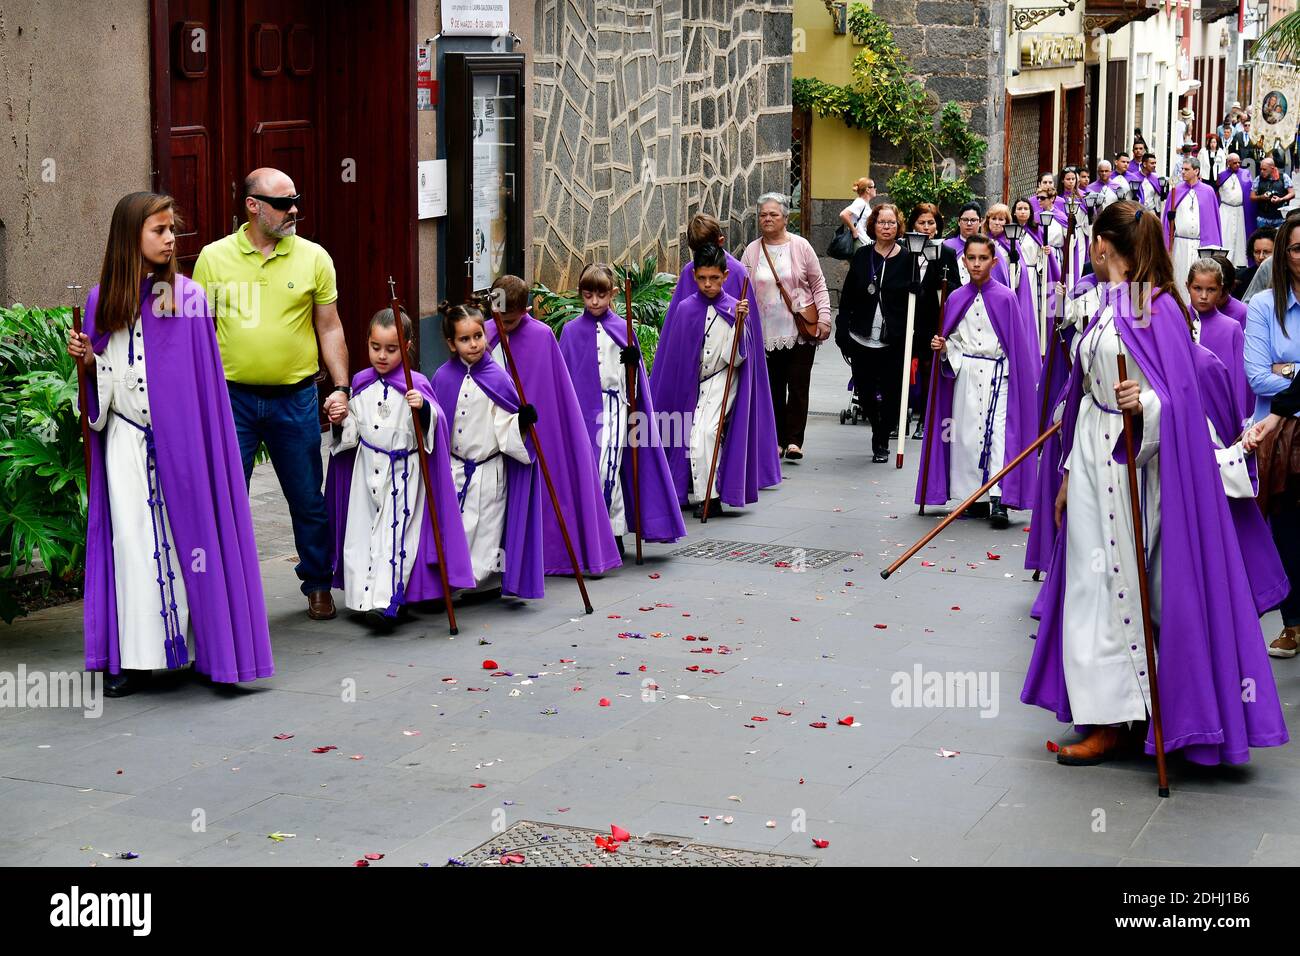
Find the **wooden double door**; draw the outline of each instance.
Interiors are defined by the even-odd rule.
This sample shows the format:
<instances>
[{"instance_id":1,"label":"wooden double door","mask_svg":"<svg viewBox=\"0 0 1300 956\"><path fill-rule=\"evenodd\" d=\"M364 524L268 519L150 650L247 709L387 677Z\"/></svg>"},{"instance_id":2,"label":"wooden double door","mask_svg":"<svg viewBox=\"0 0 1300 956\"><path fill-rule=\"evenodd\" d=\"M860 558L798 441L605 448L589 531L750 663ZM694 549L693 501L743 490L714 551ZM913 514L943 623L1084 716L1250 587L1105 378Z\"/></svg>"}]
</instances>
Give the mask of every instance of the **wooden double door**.
<instances>
[{"instance_id":1,"label":"wooden double door","mask_svg":"<svg viewBox=\"0 0 1300 956\"><path fill-rule=\"evenodd\" d=\"M182 268L189 273L203 245L229 234L243 222L243 181L250 170L268 165L289 174L301 196L299 234L325 246L338 272L339 304L353 372L366 364L365 332L370 314L388 304L388 276L393 276L406 308L418 316L415 148L414 1L403 0L152 0L154 188L175 196L184 220L177 247Z\"/></svg>"}]
</instances>

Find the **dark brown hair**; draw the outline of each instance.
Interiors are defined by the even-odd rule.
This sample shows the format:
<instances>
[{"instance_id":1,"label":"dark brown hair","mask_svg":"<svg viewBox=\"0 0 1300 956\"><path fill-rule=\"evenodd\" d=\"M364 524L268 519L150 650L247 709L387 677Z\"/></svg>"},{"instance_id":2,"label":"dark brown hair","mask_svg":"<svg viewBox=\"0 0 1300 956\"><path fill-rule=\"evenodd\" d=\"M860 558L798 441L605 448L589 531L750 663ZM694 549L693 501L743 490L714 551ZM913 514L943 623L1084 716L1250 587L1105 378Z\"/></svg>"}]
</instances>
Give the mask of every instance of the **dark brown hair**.
<instances>
[{"instance_id":1,"label":"dark brown hair","mask_svg":"<svg viewBox=\"0 0 1300 956\"><path fill-rule=\"evenodd\" d=\"M1270 284L1274 297L1274 313L1283 335L1289 338L1285 323L1285 319L1288 305L1288 295L1293 284L1300 282L1300 270L1295 270L1291 265L1286 247L1294 241L1300 241L1300 236L1295 236L1300 230L1300 215L1291 214L1284 219L1282 225L1278 227L1274 239L1274 250Z\"/></svg>"},{"instance_id":2,"label":"dark brown hair","mask_svg":"<svg viewBox=\"0 0 1300 956\"><path fill-rule=\"evenodd\" d=\"M377 327L384 328L395 328L394 312L390 307L378 311L371 318L368 325L368 334ZM400 313L402 325L402 332L403 338L407 345L408 360L413 358L415 343L413 337L413 325L410 317L403 307Z\"/></svg>"},{"instance_id":3,"label":"dark brown hair","mask_svg":"<svg viewBox=\"0 0 1300 956\"><path fill-rule=\"evenodd\" d=\"M154 214L172 210L177 228L181 225L173 198L163 194L142 191L128 194L117 203L112 214L99 283L99 295L95 318L95 327L98 334L110 333L127 327L141 308L141 293L147 270L142 253L141 241L144 224ZM155 285L162 283L168 291L161 296L161 307L169 312L175 312L176 265L174 256L164 265L153 269L152 278Z\"/></svg>"},{"instance_id":4,"label":"dark brown hair","mask_svg":"<svg viewBox=\"0 0 1300 956\"><path fill-rule=\"evenodd\" d=\"M988 248L990 255L996 263L997 255L995 242L989 235L982 233L976 233L965 241L965 248L967 251L972 244L983 244Z\"/></svg>"},{"instance_id":5,"label":"dark brown hair","mask_svg":"<svg viewBox=\"0 0 1300 956\"><path fill-rule=\"evenodd\" d=\"M615 277L612 269L606 263L598 262L586 266L581 274L578 287L580 292L592 292L600 294L613 293L615 286Z\"/></svg>"},{"instance_id":6,"label":"dark brown hair","mask_svg":"<svg viewBox=\"0 0 1300 956\"><path fill-rule=\"evenodd\" d=\"M697 213L690 221L687 230L687 243L692 253L705 244L713 244L719 246L723 244L721 223L714 217L706 213Z\"/></svg>"},{"instance_id":7,"label":"dark brown hair","mask_svg":"<svg viewBox=\"0 0 1300 956\"><path fill-rule=\"evenodd\" d=\"M442 317L442 331L445 339L451 341L455 339L457 322L467 318L476 321L483 326L485 322L484 315L477 305L468 304L452 305L448 300L443 300L437 308Z\"/></svg>"},{"instance_id":8,"label":"dark brown hair","mask_svg":"<svg viewBox=\"0 0 1300 956\"><path fill-rule=\"evenodd\" d=\"M1098 217L1093 229L1094 239L1103 237L1130 266L1129 284L1139 284L1144 289L1139 309L1145 313L1155 295L1162 292L1169 294L1180 310L1189 330L1193 327L1190 313L1175 285L1172 260L1166 244L1159 216L1143 209L1141 205L1131 200L1121 200L1106 207Z\"/></svg>"},{"instance_id":9,"label":"dark brown hair","mask_svg":"<svg viewBox=\"0 0 1300 956\"><path fill-rule=\"evenodd\" d=\"M892 211L899 227L895 237L896 242L900 237L903 218L897 206L891 203L881 203L872 208L865 225L865 232L872 240L876 238L875 233L876 225L881 212L887 210Z\"/></svg>"},{"instance_id":10,"label":"dark brown hair","mask_svg":"<svg viewBox=\"0 0 1300 956\"><path fill-rule=\"evenodd\" d=\"M499 277L493 282L491 287L493 291L500 289L504 297L504 312L527 309L529 302L529 288L526 282L520 277L510 274L506 274Z\"/></svg>"},{"instance_id":11,"label":"dark brown hair","mask_svg":"<svg viewBox=\"0 0 1300 956\"><path fill-rule=\"evenodd\" d=\"M927 202L921 202L916 205L907 220L907 229L910 231L915 230L916 224L922 214L928 213L933 217L936 225L936 236L942 227L942 222L940 210L935 204Z\"/></svg>"}]
</instances>

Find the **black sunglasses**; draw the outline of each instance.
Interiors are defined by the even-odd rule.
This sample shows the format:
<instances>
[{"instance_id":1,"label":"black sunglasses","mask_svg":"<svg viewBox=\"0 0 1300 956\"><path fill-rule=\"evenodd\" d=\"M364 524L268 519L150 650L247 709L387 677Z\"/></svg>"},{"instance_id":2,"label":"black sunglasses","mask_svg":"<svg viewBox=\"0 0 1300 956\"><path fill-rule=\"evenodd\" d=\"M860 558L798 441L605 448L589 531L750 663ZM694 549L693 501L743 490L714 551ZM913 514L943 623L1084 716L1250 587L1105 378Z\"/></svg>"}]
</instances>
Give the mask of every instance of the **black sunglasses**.
<instances>
[{"instance_id":1,"label":"black sunglasses","mask_svg":"<svg viewBox=\"0 0 1300 956\"><path fill-rule=\"evenodd\" d=\"M300 193L292 196L276 197L268 196L257 194L251 194L251 198L253 198L268 204L278 211L287 211L300 202L302 197Z\"/></svg>"}]
</instances>

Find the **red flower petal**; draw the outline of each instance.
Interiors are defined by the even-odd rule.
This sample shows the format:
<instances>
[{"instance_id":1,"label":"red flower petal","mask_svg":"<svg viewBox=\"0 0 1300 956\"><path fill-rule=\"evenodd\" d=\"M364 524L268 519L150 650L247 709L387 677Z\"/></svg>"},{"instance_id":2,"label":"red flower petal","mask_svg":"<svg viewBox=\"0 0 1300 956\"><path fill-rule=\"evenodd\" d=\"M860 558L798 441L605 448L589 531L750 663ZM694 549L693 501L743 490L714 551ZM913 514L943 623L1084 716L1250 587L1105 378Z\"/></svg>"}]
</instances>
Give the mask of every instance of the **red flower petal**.
<instances>
[{"instance_id":1,"label":"red flower petal","mask_svg":"<svg viewBox=\"0 0 1300 956\"><path fill-rule=\"evenodd\" d=\"M815 847L822 849L829 847L829 840L823 839L813 838L812 841Z\"/></svg>"},{"instance_id":2,"label":"red flower petal","mask_svg":"<svg viewBox=\"0 0 1300 956\"><path fill-rule=\"evenodd\" d=\"M811 727L819 729L824 729L827 727L827 723L824 721L811 722L810 725Z\"/></svg>"},{"instance_id":3,"label":"red flower petal","mask_svg":"<svg viewBox=\"0 0 1300 956\"><path fill-rule=\"evenodd\" d=\"M961 610L960 606L952 606L949 610L955 611L959 611Z\"/></svg>"},{"instance_id":4,"label":"red flower petal","mask_svg":"<svg viewBox=\"0 0 1300 956\"><path fill-rule=\"evenodd\" d=\"M660 573L656 572L648 575L649 578L653 580L657 580L661 577Z\"/></svg>"},{"instance_id":5,"label":"red flower petal","mask_svg":"<svg viewBox=\"0 0 1300 956\"><path fill-rule=\"evenodd\" d=\"M887 629L887 625L882 623L878 623L874 625L874 629Z\"/></svg>"},{"instance_id":6,"label":"red flower petal","mask_svg":"<svg viewBox=\"0 0 1300 956\"><path fill-rule=\"evenodd\" d=\"M986 557L990 560L1000 560L1000 555L992 552L986 551Z\"/></svg>"},{"instance_id":7,"label":"red flower petal","mask_svg":"<svg viewBox=\"0 0 1300 956\"><path fill-rule=\"evenodd\" d=\"M646 672L647 670L647 666L645 665L640 665L637 669L641 672Z\"/></svg>"},{"instance_id":8,"label":"red flower petal","mask_svg":"<svg viewBox=\"0 0 1300 956\"><path fill-rule=\"evenodd\" d=\"M498 670L499 666L496 661L488 659L482 662L482 669L492 671Z\"/></svg>"},{"instance_id":9,"label":"red flower petal","mask_svg":"<svg viewBox=\"0 0 1300 956\"><path fill-rule=\"evenodd\" d=\"M628 842L630 839L630 833L617 825L611 824L611 836L614 841L621 842Z\"/></svg>"},{"instance_id":10,"label":"red flower petal","mask_svg":"<svg viewBox=\"0 0 1300 956\"><path fill-rule=\"evenodd\" d=\"M280 740L286 740L291 739L296 735L289 733L283 733L275 735L273 739Z\"/></svg>"},{"instance_id":11,"label":"red flower petal","mask_svg":"<svg viewBox=\"0 0 1300 956\"><path fill-rule=\"evenodd\" d=\"M370 865L369 862L364 859L359 859L353 863L353 867L367 867Z\"/></svg>"},{"instance_id":12,"label":"red flower petal","mask_svg":"<svg viewBox=\"0 0 1300 956\"><path fill-rule=\"evenodd\" d=\"M1055 753L1059 752L1061 748L1059 744L1049 739L1046 743L1046 749L1050 752Z\"/></svg>"},{"instance_id":13,"label":"red flower petal","mask_svg":"<svg viewBox=\"0 0 1300 956\"><path fill-rule=\"evenodd\" d=\"M782 716L791 716L793 711L784 710L778 710L777 713Z\"/></svg>"},{"instance_id":14,"label":"red flower petal","mask_svg":"<svg viewBox=\"0 0 1300 956\"><path fill-rule=\"evenodd\" d=\"M371 861L378 861L383 859L385 855L381 853L369 853L364 855L364 859Z\"/></svg>"},{"instance_id":15,"label":"red flower petal","mask_svg":"<svg viewBox=\"0 0 1300 956\"><path fill-rule=\"evenodd\" d=\"M486 787L486 784L480 783L470 784L470 788L477 789L482 789Z\"/></svg>"},{"instance_id":16,"label":"red flower petal","mask_svg":"<svg viewBox=\"0 0 1300 956\"><path fill-rule=\"evenodd\" d=\"M686 670L692 672L696 672L700 669L698 665L692 665L687 667L686 666Z\"/></svg>"},{"instance_id":17,"label":"red flower petal","mask_svg":"<svg viewBox=\"0 0 1300 956\"><path fill-rule=\"evenodd\" d=\"M760 716L751 716L750 720L757 722L767 722L768 718Z\"/></svg>"},{"instance_id":18,"label":"red flower petal","mask_svg":"<svg viewBox=\"0 0 1300 956\"><path fill-rule=\"evenodd\" d=\"M599 699L598 705L602 707L607 707L611 706L611 701L607 698L603 697Z\"/></svg>"},{"instance_id":19,"label":"red flower petal","mask_svg":"<svg viewBox=\"0 0 1300 956\"><path fill-rule=\"evenodd\" d=\"M838 724L844 726L852 726L854 722L854 717L850 714L839 719Z\"/></svg>"},{"instance_id":20,"label":"red flower petal","mask_svg":"<svg viewBox=\"0 0 1300 956\"><path fill-rule=\"evenodd\" d=\"M799 622L801 618L792 616L791 618L790 616L790 621L795 622Z\"/></svg>"}]
</instances>

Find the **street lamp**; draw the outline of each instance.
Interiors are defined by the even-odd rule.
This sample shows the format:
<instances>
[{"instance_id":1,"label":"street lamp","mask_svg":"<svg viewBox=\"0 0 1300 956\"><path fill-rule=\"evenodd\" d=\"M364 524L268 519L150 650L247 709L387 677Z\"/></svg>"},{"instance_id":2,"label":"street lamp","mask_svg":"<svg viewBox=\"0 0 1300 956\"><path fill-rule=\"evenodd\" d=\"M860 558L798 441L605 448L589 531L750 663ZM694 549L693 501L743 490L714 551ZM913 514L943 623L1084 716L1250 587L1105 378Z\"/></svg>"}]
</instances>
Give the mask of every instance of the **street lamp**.
<instances>
[{"instance_id":1,"label":"street lamp","mask_svg":"<svg viewBox=\"0 0 1300 956\"><path fill-rule=\"evenodd\" d=\"M908 389L917 300L921 290L920 263L923 258L933 262L938 254L937 244L933 255L929 252L929 238L926 234L915 231L904 233L904 244L912 264L912 281L909 288L908 304L903 356L903 366L900 388L899 419L897 435L896 468L901 469L903 464L908 407Z\"/></svg>"},{"instance_id":2,"label":"street lamp","mask_svg":"<svg viewBox=\"0 0 1300 956\"><path fill-rule=\"evenodd\" d=\"M1009 242L1009 252L1012 290L1018 291L1020 272L1019 266L1020 262L1020 253L1019 242L1024 233L1024 227L1015 221L1010 221L1002 228Z\"/></svg>"},{"instance_id":3,"label":"street lamp","mask_svg":"<svg viewBox=\"0 0 1300 956\"><path fill-rule=\"evenodd\" d=\"M1230 252L1226 247L1208 245L1198 247L1198 258L1209 258L1216 254L1222 254L1226 255Z\"/></svg>"}]
</instances>

